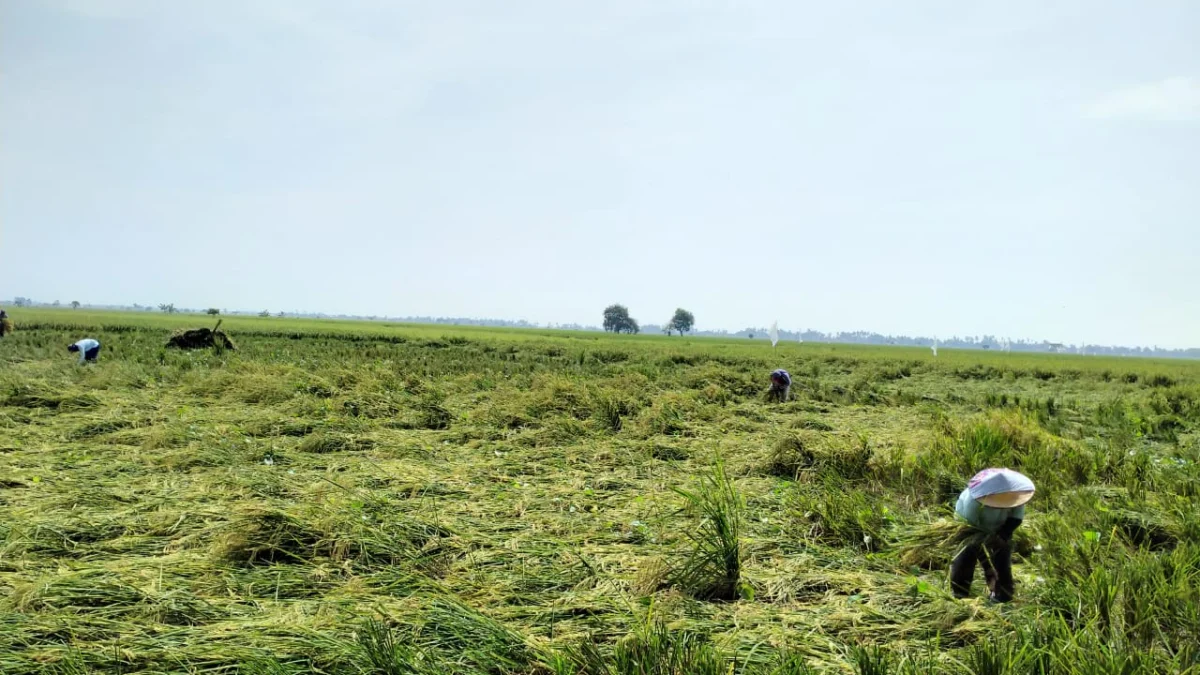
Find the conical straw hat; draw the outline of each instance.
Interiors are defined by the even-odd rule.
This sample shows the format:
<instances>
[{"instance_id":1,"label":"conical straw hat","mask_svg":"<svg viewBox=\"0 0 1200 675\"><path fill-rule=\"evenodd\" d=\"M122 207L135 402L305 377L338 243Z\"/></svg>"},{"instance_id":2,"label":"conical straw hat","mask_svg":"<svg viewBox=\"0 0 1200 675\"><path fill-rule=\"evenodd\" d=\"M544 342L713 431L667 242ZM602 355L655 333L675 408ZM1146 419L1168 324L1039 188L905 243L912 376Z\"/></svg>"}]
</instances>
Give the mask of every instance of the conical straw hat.
<instances>
[{"instance_id":1,"label":"conical straw hat","mask_svg":"<svg viewBox=\"0 0 1200 675\"><path fill-rule=\"evenodd\" d=\"M985 496L979 499L980 503L986 506L994 508L1014 508L1023 505L1033 498L1034 491L1025 491L1023 492L1013 492L1001 493Z\"/></svg>"},{"instance_id":2,"label":"conical straw hat","mask_svg":"<svg viewBox=\"0 0 1200 675\"><path fill-rule=\"evenodd\" d=\"M988 506L996 508L1014 508L1028 502L1034 494L1035 486L1029 478L1018 472L1002 468L990 468L977 473L970 481L968 487L971 497Z\"/></svg>"}]
</instances>

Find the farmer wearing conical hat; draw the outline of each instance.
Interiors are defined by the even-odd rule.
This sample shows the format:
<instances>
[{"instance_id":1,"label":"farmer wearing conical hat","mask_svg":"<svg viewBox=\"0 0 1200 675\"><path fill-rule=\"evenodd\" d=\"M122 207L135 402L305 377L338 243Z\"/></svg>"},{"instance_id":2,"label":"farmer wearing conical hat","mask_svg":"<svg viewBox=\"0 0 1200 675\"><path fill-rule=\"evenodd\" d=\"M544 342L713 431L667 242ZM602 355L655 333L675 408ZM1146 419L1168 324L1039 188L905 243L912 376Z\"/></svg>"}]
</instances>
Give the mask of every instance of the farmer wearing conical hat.
<instances>
[{"instance_id":1,"label":"farmer wearing conical hat","mask_svg":"<svg viewBox=\"0 0 1200 675\"><path fill-rule=\"evenodd\" d=\"M1012 599L1014 592L1011 562L1011 538L1024 519L1025 511L1024 506L1033 496L1035 488L1033 482L1026 476L1010 469L988 468L975 475L956 501L956 513L982 535L973 539L952 561L950 574L952 591L955 597L964 598L969 595L976 564L981 563L992 601L1006 602Z\"/></svg>"}]
</instances>

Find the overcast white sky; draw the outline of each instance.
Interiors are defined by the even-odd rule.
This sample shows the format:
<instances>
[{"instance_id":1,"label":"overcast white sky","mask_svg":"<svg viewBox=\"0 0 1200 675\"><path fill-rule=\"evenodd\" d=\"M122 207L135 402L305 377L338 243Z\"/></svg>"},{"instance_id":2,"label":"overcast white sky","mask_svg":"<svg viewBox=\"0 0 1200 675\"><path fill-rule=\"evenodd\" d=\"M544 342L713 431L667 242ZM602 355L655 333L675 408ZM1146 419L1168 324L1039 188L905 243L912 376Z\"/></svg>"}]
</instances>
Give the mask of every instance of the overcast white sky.
<instances>
[{"instance_id":1,"label":"overcast white sky","mask_svg":"<svg viewBox=\"0 0 1200 675\"><path fill-rule=\"evenodd\" d=\"M837 2L680 0L405 2L386 0L5 0L0 3L0 295L49 300L400 315L469 316L599 324L604 305L623 301L642 322L663 322L678 305L694 311L699 328L786 327L938 335L992 334L1075 342L1198 346L1200 336L1200 1Z\"/></svg>"}]
</instances>

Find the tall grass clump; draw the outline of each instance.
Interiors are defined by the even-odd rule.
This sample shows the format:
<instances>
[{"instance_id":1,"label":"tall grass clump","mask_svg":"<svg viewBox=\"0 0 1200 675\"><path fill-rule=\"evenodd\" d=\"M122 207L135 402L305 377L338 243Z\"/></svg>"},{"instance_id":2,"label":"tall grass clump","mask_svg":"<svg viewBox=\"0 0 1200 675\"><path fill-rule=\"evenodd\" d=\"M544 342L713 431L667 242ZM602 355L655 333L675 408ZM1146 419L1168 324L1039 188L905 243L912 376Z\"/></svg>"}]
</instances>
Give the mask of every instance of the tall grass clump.
<instances>
[{"instance_id":1,"label":"tall grass clump","mask_svg":"<svg viewBox=\"0 0 1200 675\"><path fill-rule=\"evenodd\" d=\"M372 619L365 623L358 633L358 643L363 653L365 664L364 671L371 675L436 675L446 672L449 664L438 662L419 650L409 641L402 639L393 628L380 621Z\"/></svg>"},{"instance_id":2,"label":"tall grass clump","mask_svg":"<svg viewBox=\"0 0 1200 675\"><path fill-rule=\"evenodd\" d=\"M547 665L551 675L731 675L813 675L814 671L800 655L784 650L764 649L753 659L740 659L738 655L729 653L717 646L706 636L693 630L671 628L660 617L650 614L630 632L609 649L591 639L568 647L550 657Z\"/></svg>"},{"instance_id":3,"label":"tall grass clump","mask_svg":"<svg viewBox=\"0 0 1200 675\"><path fill-rule=\"evenodd\" d=\"M750 591L742 585L741 578L743 553L741 535L745 504L729 477L723 463L719 459L710 470L700 477L697 487L691 490L675 489L686 501L685 509L698 521L686 533L692 549L679 560L669 574L668 582L699 599L725 601L733 600Z\"/></svg>"},{"instance_id":4,"label":"tall grass clump","mask_svg":"<svg viewBox=\"0 0 1200 675\"><path fill-rule=\"evenodd\" d=\"M541 655L527 644L522 635L452 597L438 597L424 607L422 624L414 636L415 646L421 653L439 656L464 672L513 673L534 671L542 661Z\"/></svg>"},{"instance_id":5,"label":"tall grass clump","mask_svg":"<svg viewBox=\"0 0 1200 675\"><path fill-rule=\"evenodd\" d=\"M724 675L731 670L724 655L700 635L688 630L672 630L660 619L649 617L637 630L619 641L611 650L605 650L593 641L587 641L566 650L554 669L554 675Z\"/></svg>"},{"instance_id":6,"label":"tall grass clump","mask_svg":"<svg viewBox=\"0 0 1200 675\"><path fill-rule=\"evenodd\" d=\"M817 441L813 435L787 434L775 439L764 467L765 472L770 475L793 479L797 478L800 472L813 466L816 460L816 456L811 446Z\"/></svg>"},{"instance_id":7,"label":"tall grass clump","mask_svg":"<svg viewBox=\"0 0 1200 675\"><path fill-rule=\"evenodd\" d=\"M880 551L892 540L895 512L877 496L860 489L852 489L841 479L830 475L816 485L797 485L790 501L792 515L807 536L814 541L828 545L849 547L868 552Z\"/></svg>"},{"instance_id":8,"label":"tall grass clump","mask_svg":"<svg viewBox=\"0 0 1200 675\"><path fill-rule=\"evenodd\" d=\"M841 437L813 432L789 433L779 436L772 445L763 469L769 475L795 479L804 474L812 474L819 478L828 475L853 481L865 478L869 474L872 451L869 438L864 435Z\"/></svg>"},{"instance_id":9,"label":"tall grass clump","mask_svg":"<svg viewBox=\"0 0 1200 675\"><path fill-rule=\"evenodd\" d=\"M621 431L627 420L637 413L639 407L636 402L619 390L606 388L593 393L591 399L591 416L594 422L601 430L613 433Z\"/></svg>"},{"instance_id":10,"label":"tall grass clump","mask_svg":"<svg viewBox=\"0 0 1200 675\"><path fill-rule=\"evenodd\" d=\"M449 428L453 419L452 413L445 407L446 395L439 390L428 389L423 391L414 405L416 414L415 421L415 426L421 429L440 430Z\"/></svg>"}]
</instances>

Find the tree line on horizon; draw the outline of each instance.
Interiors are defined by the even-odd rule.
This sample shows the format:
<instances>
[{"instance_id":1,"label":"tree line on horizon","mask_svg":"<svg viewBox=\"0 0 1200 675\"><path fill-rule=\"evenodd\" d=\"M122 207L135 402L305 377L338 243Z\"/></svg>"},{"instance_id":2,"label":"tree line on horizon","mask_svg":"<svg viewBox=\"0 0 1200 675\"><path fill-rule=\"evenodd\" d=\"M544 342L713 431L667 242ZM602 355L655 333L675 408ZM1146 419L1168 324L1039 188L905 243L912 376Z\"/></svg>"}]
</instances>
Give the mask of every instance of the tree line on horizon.
<instances>
[{"instance_id":1,"label":"tree line on horizon","mask_svg":"<svg viewBox=\"0 0 1200 675\"><path fill-rule=\"evenodd\" d=\"M764 327L749 327L738 331L716 330L695 330L693 313L678 308L672 318L662 324L638 324L622 304L608 306L604 312L617 306L625 311L617 317L628 317L628 323L619 323L622 329L574 323L553 323L541 324L524 320L484 319L468 317L390 316L334 314L296 311L276 313L275 317L345 319L445 325L616 332L629 334L658 332L701 337L767 339L768 329ZM844 331L827 333L814 330L793 331L781 329L779 333L781 341L929 347L935 344L944 349L997 349L1001 339L992 335L943 338L886 335L868 331ZM1200 348L1176 349L1140 346L1062 344L1045 340L1040 341L1020 340L1009 343L1011 351L1032 352L1084 353L1092 355L1200 359ZM84 306L97 309L145 311L160 311L166 313L212 313L212 310L178 308L172 303L153 305L83 305L77 300L68 304L73 308ZM18 297L6 303L15 307L62 307L62 302L37 302L25 297ZM266 317L272 314L266 310L260 311L223 311L223 314Z\"/></svg>"}]
</instances>

